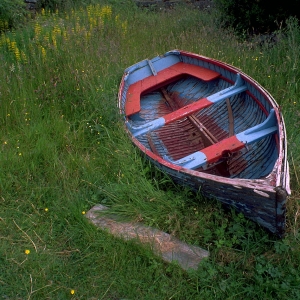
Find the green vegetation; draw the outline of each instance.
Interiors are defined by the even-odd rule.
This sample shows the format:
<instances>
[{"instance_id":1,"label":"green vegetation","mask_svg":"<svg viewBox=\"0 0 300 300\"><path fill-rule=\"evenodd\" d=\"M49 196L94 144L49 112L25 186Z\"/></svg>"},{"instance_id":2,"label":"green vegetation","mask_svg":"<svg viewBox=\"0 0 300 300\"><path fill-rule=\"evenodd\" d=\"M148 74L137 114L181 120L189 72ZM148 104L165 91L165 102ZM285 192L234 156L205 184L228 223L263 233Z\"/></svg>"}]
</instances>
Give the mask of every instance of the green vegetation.
<instances>
[{"instance_id":1,"label":"green vegetation","mask_svg":"<svg viewBox=\"0 0 300 300\"><path fill-rule=\"evenodd\" d=\"M101 2L102 1L92 0L88 0L84 1L84 3L80 0L37 0L36 5L36 9L39 10L43 8L43 9L48 10L52 12L54 12L57 10L61 11L74 8L84 4L84 5Z\"/></svg>"},{"instance_id":2,"label":"green vegetation","mask_svg":"<svg viewBox=\"0 0 300 300\"><path fill-rule=\"evenodd\" d=\"M251 1L253 0L245 0L242 2L238 0L213 0L219 12L219 21L222 21L222 25L226 27L232 27L240 34L264 34L276 31L285 27L285 20L290 17L295 17L299 19L300 15L298 7L299 7L300 1L298 0L292 0L283 2L279 5L274 5L273 1L261 0Z\"/></svg>"},{"instance_id":3,"label":"green vegetation","mask_svg":"<svg viewBox=\"0 0 300 300\"><path fill-rule=\"evenodd\" d=\"M71 10L67 13L57 11L51 14L44 9L24 28L2 34L0 38L0 125L0 296L4 299L254 299L300 299L300 237L299 233L300 197L300 114L299 87L300 29L294 19L288 20L286 32L273 47L239 42L232 33L218 30L211 15L184 7L158 12L137 9L131 2L117 1L114 5L97 4ZM240 68L263 85L281 105L287 126L292 193L288 203L287 236L282 240L278 240L250 221L233 211L224 211L218 203L204 199L175 184L143 159L129 141L123 129L117 106L118 87L124 69L138 61L176 48L198 53L224 61ZM133 242L124 242L91 225L83 214L98 202L110 206L112 211L122 216L166 231L187 242L209 250L211 254L208 260L203 261L198 270L186 272L175 264L166 264L149 250Z\"/></svg>"},{"instance_id":4,"label":"green vegetation","mask_svg":"<svg viewBox=\"0 0 300 300\"><path fill-rule=\"evenodd\" d=\"M25 9L24 1L22 0L1 0L0 5L0 33L5 30L12 28L18 25L19 25L25 21L27 13Z\"/></svg>"}]
</instances>

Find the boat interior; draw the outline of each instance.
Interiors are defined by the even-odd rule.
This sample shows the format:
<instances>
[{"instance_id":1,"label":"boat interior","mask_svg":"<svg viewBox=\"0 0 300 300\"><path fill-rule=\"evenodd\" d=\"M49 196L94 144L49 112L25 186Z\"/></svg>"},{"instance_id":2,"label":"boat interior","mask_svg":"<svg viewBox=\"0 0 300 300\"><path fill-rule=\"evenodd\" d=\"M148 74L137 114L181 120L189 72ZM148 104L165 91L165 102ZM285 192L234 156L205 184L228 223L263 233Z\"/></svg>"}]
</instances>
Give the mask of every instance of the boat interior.
<instances>
[{"instance_id":1,"label":"boat interior","mask_svg":"<svg viewBox=\"0 0 300 300\"><path fill-rule=\"evenodd\" d=\"M211 174L231 178L257 179L266 177L271 172L278 157L277 127L275 115L270 116L270 111L266 111L257 98L249 92L241 79L237 77L236 83L213 71L203 72L192 70L188 72L184 65L185 71L180 74L176 73L158 77L152 76L134 84L129 88L125 110L128 128L136 139L155 154L169 161L184 167ZM244 137L243 146L227 147L234 137ZM191 165L184 165L187 160L199 160ZM208 159L211 153L218 155L218 159ZM206 153L206 157L196 157L199 152ZM250 132L255 133L255 140L248 137ZM219 151L219 145L226 145Z\"/></svg>"}]
</instances>

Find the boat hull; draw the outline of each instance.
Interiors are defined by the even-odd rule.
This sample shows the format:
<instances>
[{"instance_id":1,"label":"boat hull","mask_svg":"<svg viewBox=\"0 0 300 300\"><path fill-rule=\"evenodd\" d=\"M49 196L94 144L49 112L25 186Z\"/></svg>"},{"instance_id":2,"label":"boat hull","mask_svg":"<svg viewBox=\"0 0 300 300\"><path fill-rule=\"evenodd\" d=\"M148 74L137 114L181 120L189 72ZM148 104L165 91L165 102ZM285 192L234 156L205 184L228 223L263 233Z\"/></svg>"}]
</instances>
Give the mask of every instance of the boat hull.
<instances>
[{"instance_id":1,"label":"boat hull","mask_svg":"<svg viewBox=\"0 0 300 300\"><path fill-rule=\"evenodd\" d=\"M124 117L127 132L135 145L159 168L170 175L176 182L189 186L193 189L201 192L204 196L217 199L223 203L230 206L279 236L283 236L285 229L286 200L290 191L288 165L286 154L286 143L284 122L276 102L269 93L250 77L232 66L206 57L187 52L175 50L149 60L145 60L125 70L119 90L119 104L120 112Z\"/></svg>"}]
</instances>

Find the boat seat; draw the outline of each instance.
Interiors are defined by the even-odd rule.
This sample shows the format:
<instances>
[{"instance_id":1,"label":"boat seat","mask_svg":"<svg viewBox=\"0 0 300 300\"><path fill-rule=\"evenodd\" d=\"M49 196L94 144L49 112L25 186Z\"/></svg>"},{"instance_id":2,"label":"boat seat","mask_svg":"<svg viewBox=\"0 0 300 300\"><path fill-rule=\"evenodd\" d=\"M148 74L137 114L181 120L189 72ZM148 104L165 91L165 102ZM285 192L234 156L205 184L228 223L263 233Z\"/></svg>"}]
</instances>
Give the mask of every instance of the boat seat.
<instances>
[{"instance_id":1,"label":"boat seat","mask_svg":"<svg viewBox=\"0 0 300 300\"><path fill-rule=\"evenodd\" d=\"M232 96L240 93L248 89L247 87L239 74L237 74L237 78L235 84L216 93L211 95L206 98L202 98L194 102L180 108L174 111L154 120L147 122L142 125L138 126L132 126L131 122L126 122L127 127L135 137L149 132L157 129L167 124L191 115L195 112L210 106L216 103L224 100Z\"/></svg>"},{"instance_id":2,"label":"boat seat","mask_svg":"<svg viewBox=\"0 0 300 300\"><path fill-rule=\"evenodd\" d=\"M221 159L222 157L232 153L238 151L243 148L247 145L258 141L264 138L277 132L278 128L275 110L271 109L270 113L265 121L244 131L203 149L201 150L186 156L176 161L172 161L166 157L163 158L173 163L189 169L196 169L204 166L210 163L215 163Z\"/></svg>"},{"instance_id":3,"label":"boat seat","mask_svg":"<svg viewBox=\"0 0 300 300\"><path fill-rule=\"evenodd\" d=\"M158 72L157 75L153 75L145 78L129 86L127 94L126 102L125 107L125 112L126 116L132 115L140 111L140 100L141 94L161 87L171 82L175 79L187 75L193 76L204 81L210 81L215 79L221 76L219 73L202 67L190 64L179 62L163 70Z\"/></svg>"}]
</instances>

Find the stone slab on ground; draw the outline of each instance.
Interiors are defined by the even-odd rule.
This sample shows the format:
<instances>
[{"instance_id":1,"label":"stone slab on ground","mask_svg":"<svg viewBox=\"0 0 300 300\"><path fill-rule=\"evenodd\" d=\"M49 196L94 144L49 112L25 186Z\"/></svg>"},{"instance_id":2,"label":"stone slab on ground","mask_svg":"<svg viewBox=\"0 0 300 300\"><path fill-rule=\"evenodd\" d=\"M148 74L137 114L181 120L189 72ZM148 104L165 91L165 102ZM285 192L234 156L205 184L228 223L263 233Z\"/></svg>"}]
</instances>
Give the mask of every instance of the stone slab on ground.
<instances>
[{"instance_id":1,"label":"stone slab on ground","mask_svg":"<svg viewBox=\"0 0 300 300\"><path fill-rule=\"evenodd\" d=\"M155 254L161 257L164 261L169 262L177 261L177 262L182 268L186 270L190 268L196 270L202 259L209 256L209 252L199 247L187 244L174 237L171 235L164 232L141 224L142 223L126 222L117 221L117 216L100 213L109 209L105 206L101 205L96 205L86 213L87 218L98 227L102 229L107 230L114 236L127 240L135 239L144 244L150 244L152 247Z\"/></svg>"}]
</instances>

